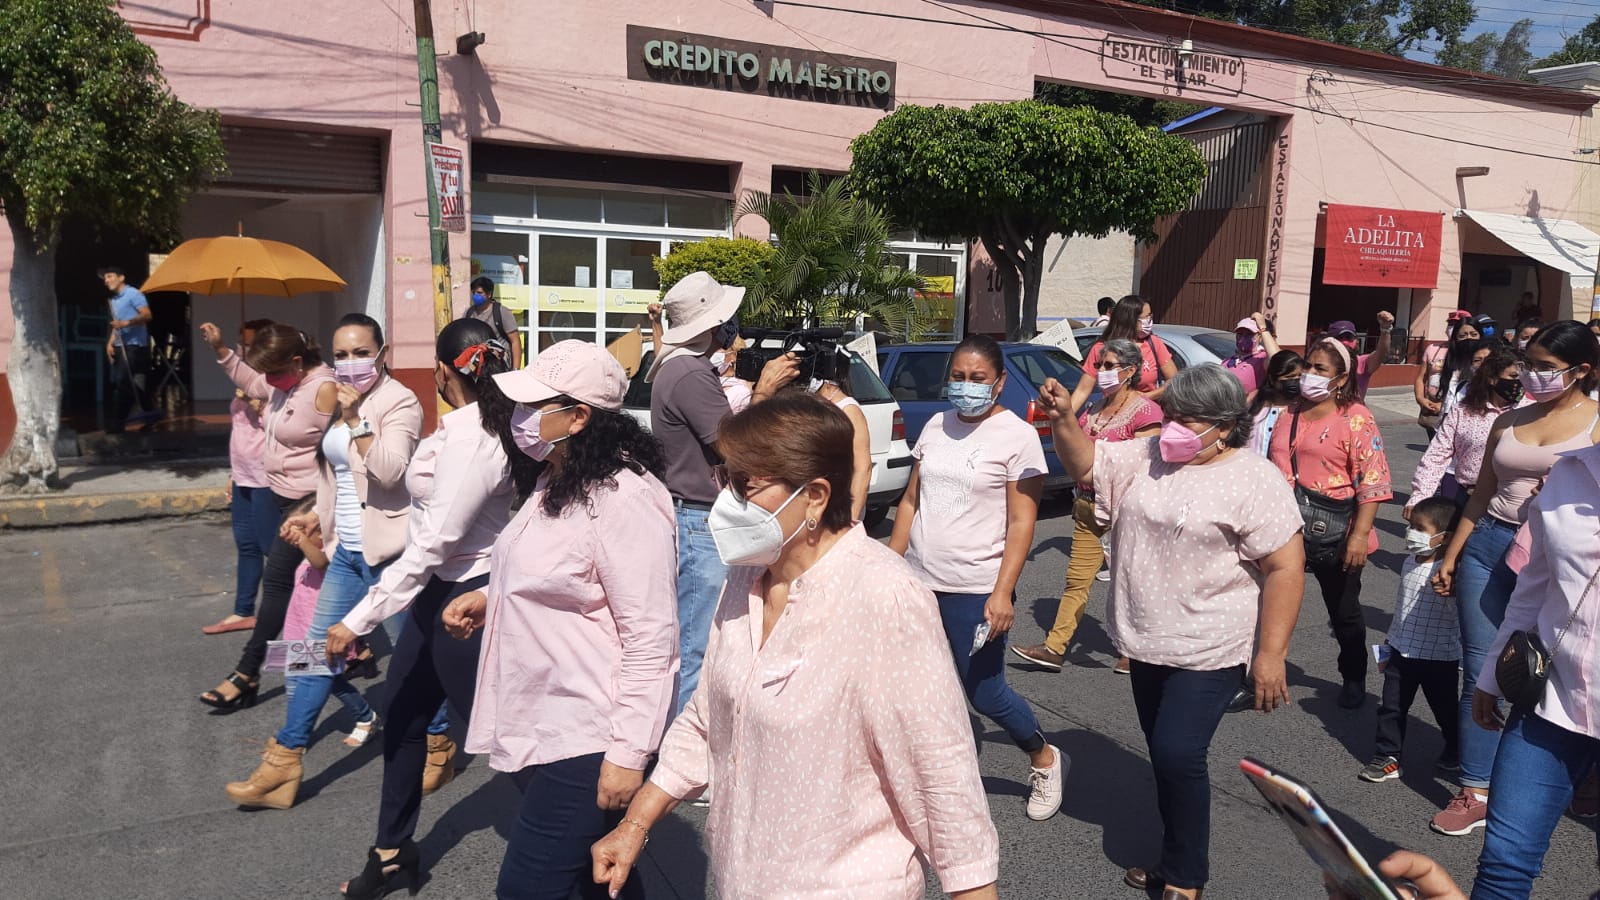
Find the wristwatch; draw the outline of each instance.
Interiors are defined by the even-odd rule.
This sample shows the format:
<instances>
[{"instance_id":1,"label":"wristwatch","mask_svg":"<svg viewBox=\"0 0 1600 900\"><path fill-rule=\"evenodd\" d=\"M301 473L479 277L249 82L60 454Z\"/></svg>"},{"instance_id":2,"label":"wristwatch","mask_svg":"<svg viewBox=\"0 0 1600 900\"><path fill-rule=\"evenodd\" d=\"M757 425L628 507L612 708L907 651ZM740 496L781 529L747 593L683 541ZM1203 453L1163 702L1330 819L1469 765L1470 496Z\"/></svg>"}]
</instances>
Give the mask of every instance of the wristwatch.
<instances>
[{"instance_id":1,"label":"wristwatch","mask_svg":"<svg viewBox=\"0 0 1600 900\"><path fill-rule=\"evenodd\" d=\"M350 429L350 439L354 440L373 435L373 430L369 422L363 419L358 425Z\"/></svg>"}]
</instances>

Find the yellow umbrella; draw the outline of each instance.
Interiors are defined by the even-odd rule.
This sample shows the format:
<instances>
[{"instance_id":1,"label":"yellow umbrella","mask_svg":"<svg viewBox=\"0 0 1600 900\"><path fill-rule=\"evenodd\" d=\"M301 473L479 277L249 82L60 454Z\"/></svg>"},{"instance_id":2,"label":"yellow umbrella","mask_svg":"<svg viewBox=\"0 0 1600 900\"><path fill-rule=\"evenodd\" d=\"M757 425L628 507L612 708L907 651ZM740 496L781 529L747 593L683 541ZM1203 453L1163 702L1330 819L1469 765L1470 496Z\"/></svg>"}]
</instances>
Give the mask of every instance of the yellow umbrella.
<instances>
[{"instance_id":1,"label":"yellow umbrella","mask_svg":"<svg viewBox=\"0 0 1600 900\"><path fill-rule=\"evenodd\" d=\"M243 294L251 294L286 297L311 292L341 290L347 283L313 255L290 244L239 235L194 239L179 245L157 268L139 289L146 294L158 291L179 291L211 295L239 292L243 316Z\"/></svg>"}]
</instances>

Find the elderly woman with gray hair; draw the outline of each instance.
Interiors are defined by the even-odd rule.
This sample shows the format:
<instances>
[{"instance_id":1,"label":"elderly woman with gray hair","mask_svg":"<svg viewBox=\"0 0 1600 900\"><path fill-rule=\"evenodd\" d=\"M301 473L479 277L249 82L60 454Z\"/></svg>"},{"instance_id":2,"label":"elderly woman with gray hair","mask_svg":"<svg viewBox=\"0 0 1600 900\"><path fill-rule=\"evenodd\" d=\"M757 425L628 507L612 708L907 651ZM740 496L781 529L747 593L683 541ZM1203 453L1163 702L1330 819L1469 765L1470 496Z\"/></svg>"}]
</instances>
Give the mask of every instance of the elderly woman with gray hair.
<instances>
[{"instance_id":1,"label":"elderly woman with gray hair","mask_svg":"<svg viewBox=\"0 0 1600 900\"><path fill-rule=\"evenodd\" d=\"M1071 392L1053 379L1044 384L1038 401L1052 419L1055 447L1069 475L1093 485L1096 521L1109 528L1113 576L1107 627L1117 649L1131 660L1131 687L1154 772L1163 837L1159 864L1125 871L1124 882L1135 889L1161 888L1163 900L1199 897L1208 878L1210 796L1207 759L1211 739L1249 664L1255 679L1255 707L1265 713L1287 701L1286 656L1304 588L1304 554L1300 536L1302 521L1293 495L1269 461L1244 450L1253 424L1240 381L1216 364L1185 369L1169 382L1160 403L1167 419L1158 438L1117 442L1095 441L1071 414Z\"/></svg>"}]
</instances>

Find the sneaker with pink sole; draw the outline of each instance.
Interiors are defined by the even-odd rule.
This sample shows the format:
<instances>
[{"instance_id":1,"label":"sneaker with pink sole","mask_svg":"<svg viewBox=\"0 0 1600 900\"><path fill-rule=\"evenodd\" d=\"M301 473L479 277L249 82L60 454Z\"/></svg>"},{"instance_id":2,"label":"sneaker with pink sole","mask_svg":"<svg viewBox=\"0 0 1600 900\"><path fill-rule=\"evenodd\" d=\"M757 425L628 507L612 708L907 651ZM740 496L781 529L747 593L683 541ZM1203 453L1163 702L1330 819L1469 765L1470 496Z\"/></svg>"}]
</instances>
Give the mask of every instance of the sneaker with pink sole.
<instances>
[{"instance_id":1,"label":"sneaker with pink sole","mask_svg":"<svg viewBox=\"0 0 1600 900\"><path fill-rule=\"evenodd\" d=\"M1485 827L1488 807L1487 801L1469 789L1463 788L1461 792L1442 810L1432 820L1429 827L1437 833L1453 836L1464 836L1480 828Z\"/></svg>"}]
</instances>

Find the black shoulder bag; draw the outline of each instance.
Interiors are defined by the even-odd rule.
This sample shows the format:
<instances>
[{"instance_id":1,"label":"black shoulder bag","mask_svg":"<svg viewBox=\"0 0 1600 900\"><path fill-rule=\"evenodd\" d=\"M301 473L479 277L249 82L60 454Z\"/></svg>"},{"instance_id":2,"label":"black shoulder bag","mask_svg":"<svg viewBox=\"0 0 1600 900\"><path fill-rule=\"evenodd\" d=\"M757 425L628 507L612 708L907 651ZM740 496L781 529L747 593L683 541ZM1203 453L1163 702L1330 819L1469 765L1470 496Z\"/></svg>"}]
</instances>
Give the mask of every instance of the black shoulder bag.
<instances>
[{"instance_id":1,"label":"black shoulder bag","mask_svg":"<svg viewBox=\"0 0 1600 900\"><path fill-rule=\"evenodd\" d=\"M1294 494L1304 523L1303 536L1307 566L1330 566L1342 560L1356 505L1355 499L1339 500L1302 487L1298 472L1298 459L1297 433L1300 414L1297 409L1293 416L1289 435L1291 466L1294 478Z\"/></svg>"},{"instance_id":2,"label":"black shoulder bag","mask_svg":"<svg viewBox=\"0 0 1600 900\"><path fill-rule=\"evenodd\" d=\"M1547 651L1535 629L1513 631L1496 662L1495 675L1503 696L1510 704L1513 712L1526 713L1534 709L1542 699L1553 667L1554 655L1600 575L1597 571L1589 582L1567 622L1557 635L1553 646Z\"/></svg>"}]
</instances>

